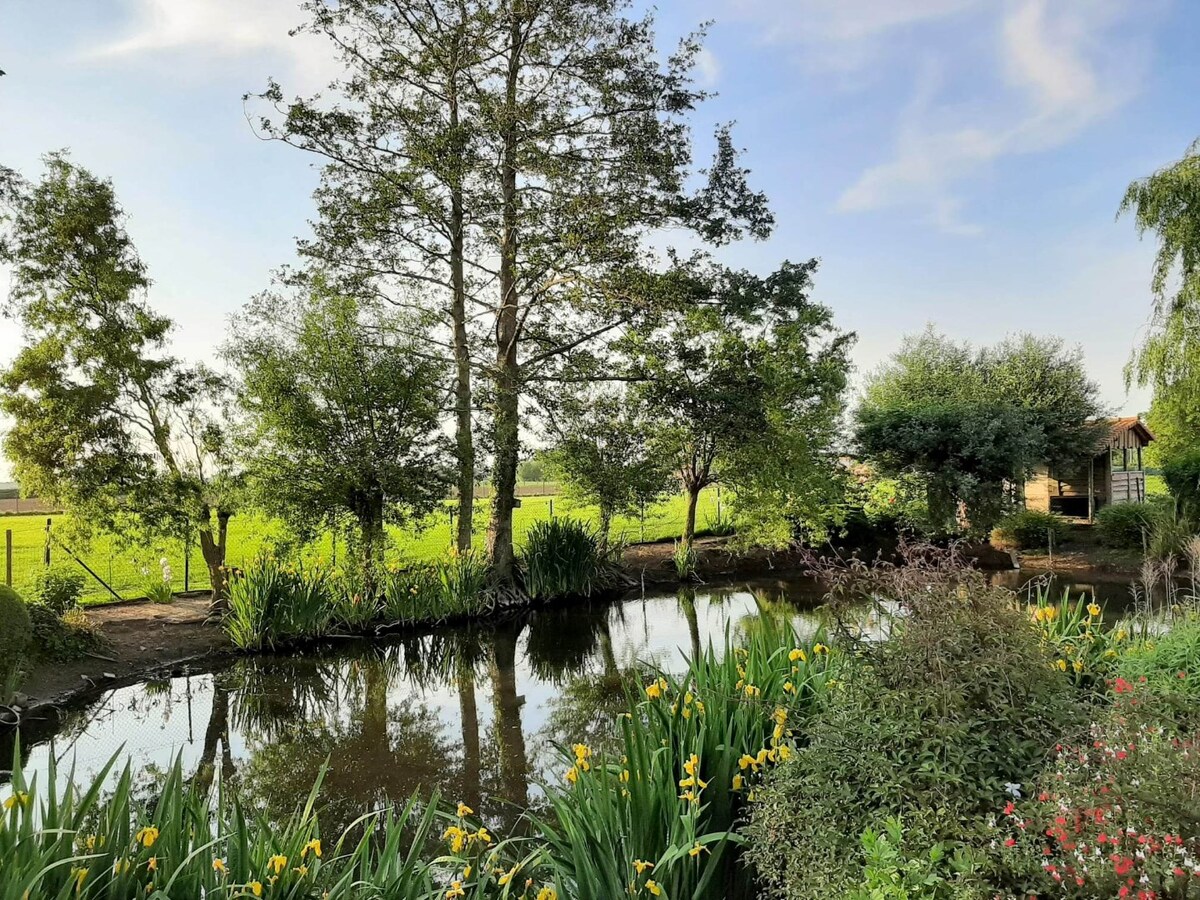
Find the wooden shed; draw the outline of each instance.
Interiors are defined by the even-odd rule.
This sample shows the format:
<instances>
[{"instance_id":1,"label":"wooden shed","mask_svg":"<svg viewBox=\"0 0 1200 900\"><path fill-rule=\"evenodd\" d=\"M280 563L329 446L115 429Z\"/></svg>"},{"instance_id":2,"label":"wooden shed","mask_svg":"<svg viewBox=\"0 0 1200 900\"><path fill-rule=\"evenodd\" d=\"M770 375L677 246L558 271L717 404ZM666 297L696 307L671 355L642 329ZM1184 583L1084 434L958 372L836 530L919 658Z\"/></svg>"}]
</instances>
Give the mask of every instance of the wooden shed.
<instances>
[{"instance_id":1,"label":"wooden shed","mask_svg":"<svg viewBox=\"0 0 1200 900\"><path fill-rule=\"evenodd\" d=\"M1038 467L1024 487L1025 506L1030 509L1057 513L1067 517L1093 521L1098 510L1109 504L1145 501L1146 491L1143 450L1155 437L1137 416L1107 420L1108 430L1094 456L1060 468Z\"/></svg>"}]
</instances>

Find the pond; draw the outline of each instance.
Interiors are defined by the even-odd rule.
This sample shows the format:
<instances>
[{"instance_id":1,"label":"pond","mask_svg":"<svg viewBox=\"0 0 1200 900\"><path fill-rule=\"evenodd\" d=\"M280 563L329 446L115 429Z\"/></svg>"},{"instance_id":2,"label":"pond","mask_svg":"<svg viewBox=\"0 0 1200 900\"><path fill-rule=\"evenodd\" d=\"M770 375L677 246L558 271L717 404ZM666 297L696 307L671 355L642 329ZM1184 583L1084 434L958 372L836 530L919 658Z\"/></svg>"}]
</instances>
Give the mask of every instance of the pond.
<instances>
[{"instance_id":1,"label":"pond","mask_svg":"<svg viewBox=\"0 0 1200 900\"><path fill-rule=\"evenodd\" d=\"M533 612L503 624L371 641L355 640L301 654L257 656L110 691L95 700L66 708L56 720L28 723L19 734L27 772L46 773L53 758L63 780L74 763L79 778L90 778L117 751L128 758L137 788L149 797L167 766L179 755L186 775L205 784L220 776L233 776L243 797L271 815L287 815L302 801L327 762L322 805L326 830L342 829L368 809L437 790L449 803L459 799L483 813L500 828L510 828L522 810L537 802L537 782L559 777L554 747L580 740L598 744L622 707L627 674L636 663L653 661L675 672L683 668L683 655L724 637L766 611L791 617L803 636L815 632L824 622L819 586L807 580L763 580L719 588L706 587ZM0 740L5 765L12 755L12 735Z\"/></svg>"}]
</instances>

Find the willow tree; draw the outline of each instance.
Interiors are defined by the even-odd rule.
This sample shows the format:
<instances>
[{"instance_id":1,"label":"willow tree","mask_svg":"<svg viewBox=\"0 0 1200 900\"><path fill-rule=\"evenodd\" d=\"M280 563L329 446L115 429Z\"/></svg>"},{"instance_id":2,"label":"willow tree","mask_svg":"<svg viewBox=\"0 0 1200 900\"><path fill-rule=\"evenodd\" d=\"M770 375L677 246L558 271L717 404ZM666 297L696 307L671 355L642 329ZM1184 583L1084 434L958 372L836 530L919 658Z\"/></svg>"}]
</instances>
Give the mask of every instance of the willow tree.
<instances>
[{"instance_id":1,"label":"willow tree","mask_svg":"<svg viewBox=\"0 0 1200 900\"><path fill-rule=\"evenodd\" d=\"M221 410L225 382L203 367L188 366L167 352L171 322L148 304L148 273L125 227L125 218L111 183L72 163L64 153L45 156L46 174L34 185L9 174L4 184L0 260L12 267L8 312L24 329L25 343L10 367L0 374L0 409L14 421L3 447L23 488L62 506L80 529L106 530L138 542L197 534L209 575L215 607L222 599L227 528L237 493Z\"/></svg>"},{"instance_id":2,"label":"willow tree","mask_svg":"<svg viewBox=\"0 0 1200 900\"><path fill-rule=\"evenodd\" d=\"M1200 141L1195 142L1182 159L1144 179L1132 183L1127 190L1119 212L1133 214L1139 234L1151 232L1159 239L1151 281L1153 300L1151 323L1145 340L1135 352L1126 370L1127 383L1153 387L1156 393L1149 420L1164 440L1157 452L1169 456L1200 445L1200 344Z\"/></svg>"},{"instance_id":3,"label":"willow tree","mask_svg":"<svg viewBox=\"0 0 1200 900\"><path fill-rule=\"evenodd\" d=\"M442 502L448 483L446 441L439 431L439 407L446 390L445 368L438 358L426 355L420 331L406 318L387 314L378 304L317 276L299 296L262 295L237 320L238 336L225 351L241 373L240 394L246 418L245 461L247 480L262 507L286 520L301 537L312 539L330 527L352 526L351 535L367 591L374 592L385 550L385 523L407 523L429 514Z\"/></svg>"},{"instance_id":4,"label":"willow tree","mask_svg":"<svg viewBox=\"0 0 1200 900\"><path fill-rule=\"evenodd\" d=\"M330 84L324 95L286 100L282 86L273 81L261 96L275 111L260 117L260 132L324 159L312 239L299 241L300 253L324 268L355 276L390 302L413 312L432 313L444 326L443 334L425 334L426 344L443 348L454 364L453 409L458 494L457 547L471 548L476 449L473 434L474 397L471 323L481 312L478 296L495 278L480 258L487 253L478 248L478 205L495 190L483 178L477 107L469 96L497 41L491 4L477 0L343 0L336 4L313 0L303 5L310 18L299 30L328 38L344 68L344 75Z\"/></svg>"}]
</instances>

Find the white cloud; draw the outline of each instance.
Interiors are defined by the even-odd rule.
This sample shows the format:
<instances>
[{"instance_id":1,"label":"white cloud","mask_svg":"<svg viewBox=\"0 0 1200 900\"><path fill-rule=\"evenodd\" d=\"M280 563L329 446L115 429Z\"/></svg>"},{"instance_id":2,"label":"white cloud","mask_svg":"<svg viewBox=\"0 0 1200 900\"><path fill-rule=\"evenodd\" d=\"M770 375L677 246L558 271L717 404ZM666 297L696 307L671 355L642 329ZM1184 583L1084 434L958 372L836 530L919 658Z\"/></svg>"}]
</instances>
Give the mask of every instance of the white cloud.
<instances>
[{"instance_id":1,"label":"white cloud","mask_svg":"<svg viewBox=\"0 0 1200 900\"><path fill-rule=\"evenodd\" d=\"M721 72L720 64L714 53L706 47L700 49L696 57L696 78L699 87L706 89L714 87L718 82Z\"/></svg>"},{"instance_id":2,"label":"white cloud","mask_svg":"<svg viewBox=\"0 0 1200 900\"><path fill-rule=\"evenodd\" d=\"M289 31L304 21L307 16L297 3L286 0L132 0L130 21L123 33L85 53L85 58L92 60L129 60L156 54L169 54L174 66L187 61L179 55L191 51L198 62L211 64L214 57L227 58L255 54L276 57L291 65L294 85L306 91L321 87L338 74L340 68L327 41L314 35L289 36Z\"/></svg>"},{"instance_id":3,"label":"white cloud","mask_svg":"<svg viewBox=\"0 0 1200 900\"><path fill-rule=\"evenodd\" d=\"M954 195L954 188L1002 157L1039 152L1063 145L1125 103L1136 90L1127 43L1111 34L1124 21L1116 5L1097 2L1082 4L1051 3L1047 0L1017 0L1008 4L996 24L1001 88L984 112L964 112L947 104L939 106L927 90L917 89L922 101L911 105L901 117L893 158L868 169L840 197L837 208L849 212L898 206L930 209L930 219L946 232L975 233L979 230L960 219L961 200ZM991 72L975 69L972 76L986 84Z\"/></svg>"}]
</instances>

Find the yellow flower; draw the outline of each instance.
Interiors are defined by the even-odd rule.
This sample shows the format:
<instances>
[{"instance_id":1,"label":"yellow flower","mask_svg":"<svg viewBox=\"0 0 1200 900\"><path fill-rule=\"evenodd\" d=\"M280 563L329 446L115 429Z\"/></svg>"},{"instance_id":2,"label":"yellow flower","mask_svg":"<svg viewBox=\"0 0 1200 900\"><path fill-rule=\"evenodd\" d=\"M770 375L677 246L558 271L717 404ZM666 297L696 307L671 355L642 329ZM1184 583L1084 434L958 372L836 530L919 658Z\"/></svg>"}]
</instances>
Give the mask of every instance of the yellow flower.
<instances>
[{"instance_id":1,"label":"yellow flower","mask_svg":"<svg viewBox=\"0 0 1200 900\"><path fill-rule=\"evenodd\" d=\"M256 880L248 883L246 886L255 897L261 897L263 892L263 887L262 883Z\"/></svg>"},{"instance_id":2,"label":"yellow flower","mask_svg":"<svg viewBox=\"0 0 1200 900\"><path fill-rule=\"evenodd\" d=\"M786 693L795 693L796 691L795 685L790 681L786 681L783 688Z\"/></svg>"},{"instance_id":3,"label":"yellow flower","mask_svg":"<svg viewBox=\"0 0 1200 900\"><path fill-rule=\"evenodd\" d=\"M71 870L76 884L76 893L80 893L83 885L88 875L89 871L87 868L75 868Z\"/></svg>"},{"instance_id":4,"label":"yellow flower","mask_svg":"<svg viewBox=\"0 0 1200 900\"><path fill-rule=\"evenodd\" d=\"M788 657L790 662L803 661L807 661L807 655L803 649L799 648L795 648L790 652Z\"/></svg>"},{"instance_id":5,"label":"yellow flower","mask_svg":"<svg viewBox=\"0 0 1200 900\"><path fill-rule=\"evenodd\" d=\"M780 762L786 761L790 756L791 752L791 748L786 745L782 745L777 748L778 758Z\"/></svg>"},{"instance_id":6,"label":"yellow flower","mask_svg":"<svg viewBox=\"0 0 1200 900\"><path fill-rule=\"evenodd\" d=\"M318 839L313 839L308 842L303 849L301 855L301 859L305 858L310 850L311 850L316 857L320 858L322 854L321 845L321 841Z\"/></svg>"},{"instance_id":7,"label":"yellow flower","mask_svg":"<svg viewBox=\"0 0 1200 900\"><path fill-rule=\"evenodd\" d=\"M1090 617L1098 617L1101 613L1101 609L1099 605L1093 602L1087 605L1087 610Z\"/></svg>"},{"instance_id":8,"label":"yellow flower","mask_svg":"<svg viewBox=\"0 0 1200 900\"><path fill-rule=\"evenodd\" d=\"M688 855L693 858L698 857L703 852L709 852L707 848L703 847L699 841L696 841L691 849L688 850Z\"/></svg>"},{"instance_id":9,"label":"yellow flower","mask_svg":"<svg viewBox=\"0 0 1200 900\"><path fill-rule=\"evenodd\" d=\"M221 874L226 874L227 870L225 862L220 858L214 858L212 864L213 870Z\"/></svg>"},{"instance_id":10,"label":"yellow flower","mask_svg":"<svg viewBox=\"0 0 1200 900\"><path fill-rule=\"evenodd\" d=\"M679 799L682 799L690 803L699 803L699 796L691 790L688 790L680 795Z\"/></svg>"},{"instance_id":11,"label":"yellow flower","mask_svg":"<svg viewBox=\"0 0 1200 900\"><path fill-rule=\"evenodd\" d=\"M743 754L739 760L739 767L744 770L752 766L757 767L756 758L748 754Z\"/></svg>"},{"instance_id":12,"label":"yellow flower","mask_svg":"<svg viewBox=\"0 0 1200 900\"><path fill-rule=\"evenodd\" d=\"M745 696L753 698L761 695L761 689L752 684L745 684L744 690Z\"/></svg>"},{"instance_id":13,"label":"yellow flower","mask_svg":"<svg viewBox=\"0 0 1200 900\"><path fill-rule=\"evenodd\" d=\"M136 834L135 841L148 848L154 845L160 834L159 828L151 825L141 828Z\"/></svg>"},{"instance_id":14,"label":"yellow flower","mask_svg":"<svg viewBox=\"0 0 1200 900\"><path fill-rule=\"evenodd\" d=\"M732 789L736 791L741 790L746 782L744 778L740 773L734 775L732 779Z\"/></svg>"},{"instance_id":15,"label":"yellow flower","mask_svg":"<svg viewBox=\"0 0 1200 900\"><path fill-rule=\"evenodd\" d=\"M288 858L282 855L274 855L268 860L267 868L273 871L277 876L287 866Z\"/></svg>"},{"instance_id":16,"label":"yellow flower","mask_svg":"<svg viewBox=\"0 0 1200 900\"><path fill-rule=\"evenodd\" d=\"M469 878L474 868L469 864L464 867L463 872L463 878L465 879Z\"/></svg>"},{"instance_id":17,"label":"yellow flower","mask_svg":"<svg viewBox=\"0 0 1200 900\"><path fill-rule=\"evenodd\" d=\"M8 797L4 802L4 808L9 811L18 805L24 808L29 804L30 797L28 793L19 791Z\"/></svg>"},{"instance_id":18,"label":"yellow flower","mask_svg":"<svg viewBox=\"0 0 1200 900\"><path fill-rule=\"evenodd\" d=\"M148 871L156 871L158 866L157 861L157 857L155 856L150 858L147 862L147 867Z\"/></svg>"},{"instance_id":19,"label":"yellow flower","mask_svg":"<svg viewBox=\"0 0 1200 900\"><path fill-rule=\"evenodd\" d=\"M1084 664L1082 660L1078 658L1074 660L1073 665L1074 671L1077 673L1081 673L1084 669Z\"/></svg>"},{"instance_id":20,"label":"yellow flower","mask_svg":"<svg viewBox=\"0 0 1200 900\"><path fill-rule=\"evenodd\" d=\"M558 895L553 887L546 885L538 893L535 900L557 900Z\"/></svg>"},{"instance_id":21,"label":"yellow flower","mask_svg":"<svg viewBox=\"0 0 1200 900\"><path fill-rule=\"evenodd\" d=\"M619 780L623 783L628 783L630 779L630 771L627 769L623 769L619 776Z\"/></svg>"},{"instance_id":22,"label":"yellow flower","mask_svg":"<svg viewBox=\"0 0 1200 900\"><path fill-rule=\"evenodd\" d=\"M1068 665L1065 659L1057 659L1056 665L1060 671L1065 672L1067 671Z\"/></svg>"},{"instance_id":23,"label":"yellow flower","mask_svg":"<svg viewBox=\"0 0 1200 900\"><path fill-rule=\"evenodd\" d=\"M473 814L473 809L460 801L457 806L457 813L458 817L462 818Z\"/></svg>"},{"instance_id":24,"label":"yellow flower","mask_svg":"<svg viewBox=\"0 0 1200 900\"><path fill-rule=\"evenodd\" d=\"M444 832L442 837L449 842L450 849L454 853L460 853L466 844L467 832L463 829L457 826L449 826Z\"/></svg>"},{"instance_id":25,"label":"yellow flower","mask_svg":"<svg viewBox=\"0 0 1200 900\"><path fill-rule=\"evenodd\" d=\"M638 875L644 874L646 871L654 868L654 863L638 859L635 859L632 864Z\"/></svg>"},{"instance_id":26,"label":"yellow flower","mask_svg":"<svg viewBox=\"0 0 1200 900\"><path fill-rule=\"evenodd\" d=\"M688 760L684 763L683 768L686 774L690 776L696 776L699 763L699 758L697 754L693 753Z\"/></svg>"},{"instance_id":27,"label":"yellow flower","mask_svg":"<svg viewBox=\"0 0 1200 900\"><path fill-rule=\"evenodd\" d=\"M304 877L308 872L308 868L306 865L302 865L294 868L293 871L297 873L300 877Z\"/></svg>"},{"instance_id":28,"label":"yellow flower","mask_svg":"<svg viewBox=\"0 0 1200 900\"><path fill-rule=\"evenodd\" d=\"M654 896L662 896L662 888L653 880L651 879L646 881L645 886L648 892Z\"/></svg>"},{"instance_id":29,"label":"yellow flower","mask_svg":"<svg viewBox=\"0 0 1200 900\"><path fill-rule=\"evenodd\" d=\"M662 695L661 690L656 683L646 687L646 693L648 698L652 700L659 699Z\"/></svg>"},{"instance_id":30,"label":"yellow flower","mask_svg":"<svg viewBox=\"0 0 1200 900\"><path fill-rule=\"evenodd\" d=\"M829 654L829 649L826 645L819 643L813 645L812 652L817 655L825 654Z\"/></svg>"},{"instance_id":31,"label":"yellow flower","mask_svg":"<svg viewBox=\"0 0 1200 900\"><path fill-rule=\"evenodd\" d=\"M517 871L517 867L514 866L513 868L504 873L499 876L497 882L499 886L504 886L510 883Z\"/></svg>"},{"instance_id":32,"label":"yellow flower","mask_svg":"<svg viewBox=\"0 0 1200 900\"><path fill-rule=\"evenodd\" d=\"M462 882L458 881L453 881L449 889L446 891L445 896L448 900L454 900L454 898L460 898L465 896L465 892L463 889Z\"/></svg>"},{"instance_id":33,"label":"yellow flower","mask_svg":"<svg viewBox=\"0 0 1200 900\"><path fill-rule=\"evenodd\" d=\"M565 772L564 777L567 782L573 785L578 782L578 770L576 766L572 766Z\"/></svg>"},{"instance_id":34,"label":"yellow flower","mask_svg":"<svg viewBox=\"0 0 1200 900\"><path fill-rule=\"evenodd\" d=\"M480 842L490 844L493 838L483 826L471 838Z\"/></svg>"},{"instance_id":35,"label":"yellow flower","mask_svg":"<svg viewBox=\"0 0 1200 900\"><path fill-rule=\"evenodd\" d=\"M123 874L129 870L131 864L128 859L118 859L114 862L113 869L113 874L118 875Z\"/></svg>"}]
</instances>

